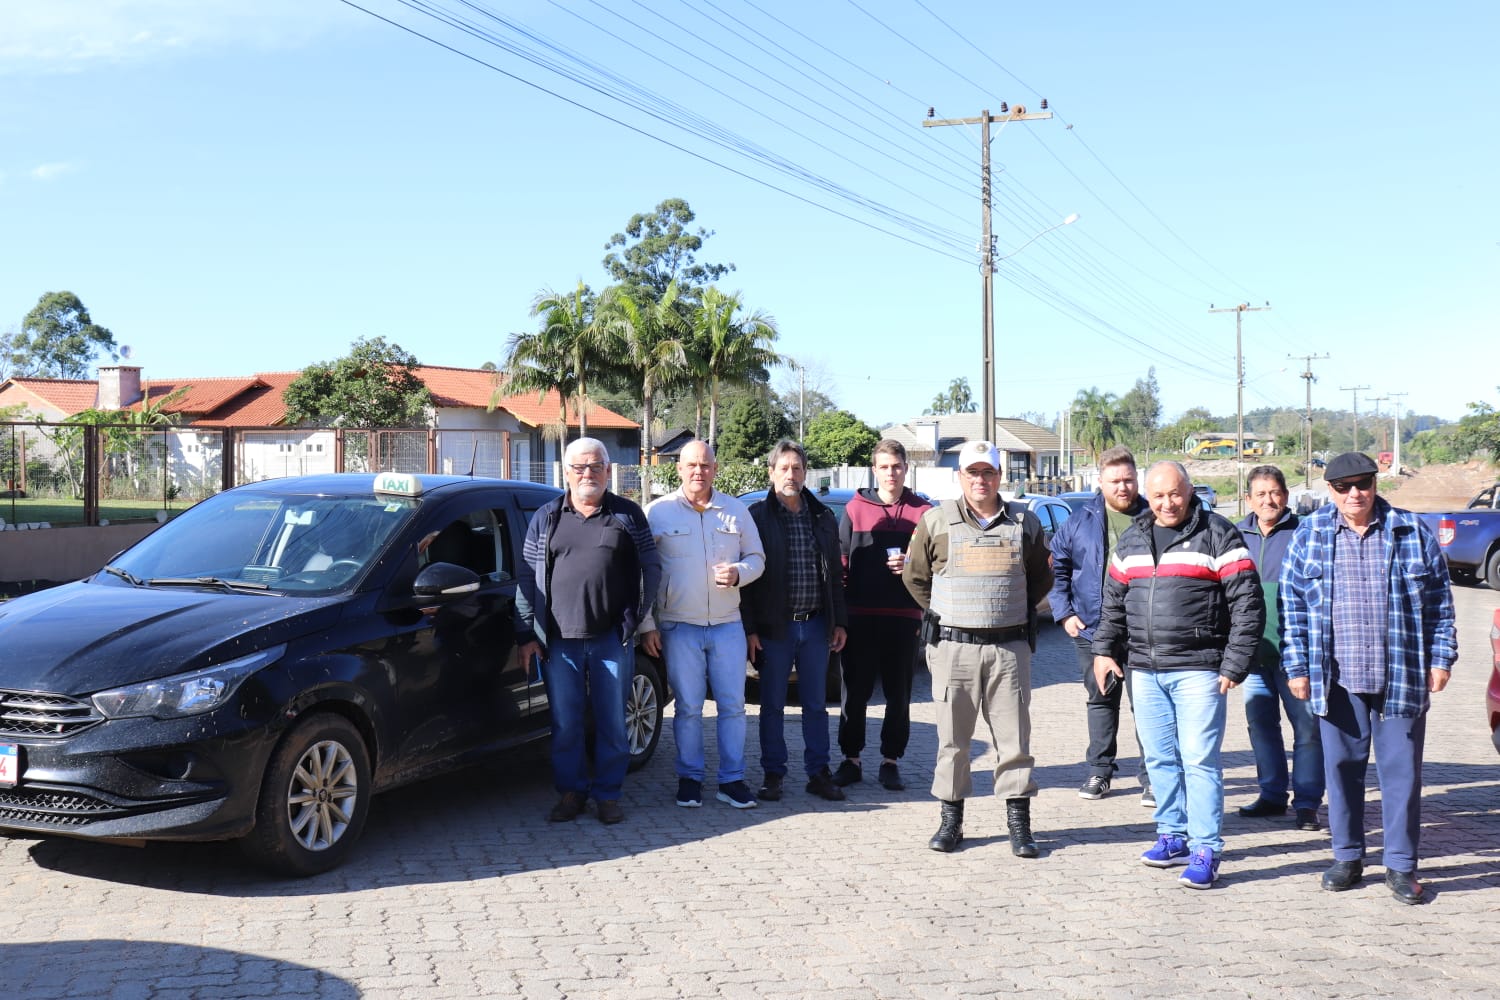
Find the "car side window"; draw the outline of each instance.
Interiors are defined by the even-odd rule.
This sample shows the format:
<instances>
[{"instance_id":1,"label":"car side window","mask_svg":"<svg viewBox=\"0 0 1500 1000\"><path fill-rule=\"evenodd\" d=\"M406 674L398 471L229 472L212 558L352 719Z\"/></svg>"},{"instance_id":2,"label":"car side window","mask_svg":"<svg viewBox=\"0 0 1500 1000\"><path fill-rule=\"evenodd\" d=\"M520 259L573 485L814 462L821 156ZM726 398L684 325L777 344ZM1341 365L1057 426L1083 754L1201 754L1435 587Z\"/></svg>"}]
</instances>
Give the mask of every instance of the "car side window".
<instances>
[{"instance_id":1,"label":"car side window","mask_svg":"<svg viewBox=\"0 0 1500 1000\"><path fill-rule=\"evenodd\" d=\"M504 513L485 509L466 514L425 537L419 544L419 567L435 562L444 562L466 567L484 579L499 581L513 578L513 564L508 533L504 527Z\"/></svg>"}]
</instances>

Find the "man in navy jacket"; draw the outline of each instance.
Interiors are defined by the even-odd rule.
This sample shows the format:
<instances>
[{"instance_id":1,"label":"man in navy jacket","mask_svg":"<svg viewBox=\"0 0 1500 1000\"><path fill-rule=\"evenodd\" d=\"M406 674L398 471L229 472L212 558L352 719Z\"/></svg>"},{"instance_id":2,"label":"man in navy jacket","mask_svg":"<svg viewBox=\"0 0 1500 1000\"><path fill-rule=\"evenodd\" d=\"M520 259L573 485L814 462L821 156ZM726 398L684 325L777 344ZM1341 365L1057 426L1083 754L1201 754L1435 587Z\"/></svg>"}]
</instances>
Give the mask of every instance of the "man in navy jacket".
<instances>
[{"instance_id":1,"label":"man in navy jacket","mask_svg":"<svg viewBox=\"0 0 1500 1000\"><path fill-rule=\"evenodd\" d=\"M1104 691L1095 683L1091 645L1100 614L1103 582L1109 559L1121 534L1148 505L1139 495L1137 467L1131 452L1122 446L1106 450L1100 458L1099 493L1056 530L1051 545L1055 578L1050 597L1051 614L1073 640L1086 693L1087 721L1089 736L1086 758L1089 773L1078 793L1082 799L1097 800L1107 794L1118 766L1116 756L1123 684L1110 682ZM1144 765L1138 771L1143 806L1155 807Z\"/></svg>"},{"instance_id":2,"label":"man in navy jacket","mask_svg":"<svg viewBox=\"0 0 1500 1000\"><path fill-rule=\"evenodd\" d=\"M630 757L626 722L627 698L634 671L634 640L638 626L649 618L661 579L661 563L649 524L640 506L607 490L610 462L603 442L582 437L566 447L564 459L567 492L540 508L529 523L518 568L517 623L518 654L529 673L532 659L540 656L552 717L552 763L559 800L547 818L553 822L573 821L593 796L599 820L610 825L624 819L619 800ZM586 701L592 706L595 729L595 772L591 781L585 747Z\"/></svg>"},{"instance_id":3,"label":"man in navy jacket","mask_svg":"<svg viewBox=\"0 0 1500 1000\"><path fill-rule=\"evenodd\" d=\"M1251 469L1247 478L1247 498L1253 511L1237 525L1260 575L1266 606L1266 622L1255 667L1243 684L1245 714L1255 760L1259 795L1255 801L1238 809L1242 817L1280 817L1286 813L1289 785L1298 829L1318 830L1317 812L1325 789L1324 763L1317 719L1307 701L1294 697L1281 666L1277 596L1281 566L1300 519L1287 506L1289 496L1283 472L1277 466L1263 465ZM1282 727L1282 707L1294 730L1293 767L1288 771Z\"/></svg>"}]
</instances>

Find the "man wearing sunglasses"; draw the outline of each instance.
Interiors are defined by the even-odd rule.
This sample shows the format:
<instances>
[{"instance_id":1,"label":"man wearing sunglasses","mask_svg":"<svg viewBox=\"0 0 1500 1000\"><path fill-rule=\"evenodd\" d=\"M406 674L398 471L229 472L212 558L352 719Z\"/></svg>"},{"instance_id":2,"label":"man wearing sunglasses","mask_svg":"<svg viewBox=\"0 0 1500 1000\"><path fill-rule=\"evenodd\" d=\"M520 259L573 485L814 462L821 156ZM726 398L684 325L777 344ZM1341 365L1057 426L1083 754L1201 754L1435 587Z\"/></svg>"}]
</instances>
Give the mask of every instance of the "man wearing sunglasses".
<instances>
[{"instance_id":1,"label":"man wearing sunglasses","mask_svg":"<svg viewBox=\"0 0 1500 1000\"><path fill-rule=\"evenodd\" d=\"M1322 888L1340 892L1357 886L1363 877L1365 845L1364 815L1366 770L1373 745L1381 800L1386 885L1400 903L1424 903L1424 887L1416 880L1423 752L1429 695L1445 688L1457 653L1455 615L1447 568L1435 538L1413 513L1394 507L1377 495L1375 462L1360 452L1337 455L1324 470L1333 501L1301 520L1282 566L1279 598L1282 627L1282 663L1293 696L1309 700L1319 723L1324 759L1334 864L1322 875Z\"/></svg>"}]
</instances>

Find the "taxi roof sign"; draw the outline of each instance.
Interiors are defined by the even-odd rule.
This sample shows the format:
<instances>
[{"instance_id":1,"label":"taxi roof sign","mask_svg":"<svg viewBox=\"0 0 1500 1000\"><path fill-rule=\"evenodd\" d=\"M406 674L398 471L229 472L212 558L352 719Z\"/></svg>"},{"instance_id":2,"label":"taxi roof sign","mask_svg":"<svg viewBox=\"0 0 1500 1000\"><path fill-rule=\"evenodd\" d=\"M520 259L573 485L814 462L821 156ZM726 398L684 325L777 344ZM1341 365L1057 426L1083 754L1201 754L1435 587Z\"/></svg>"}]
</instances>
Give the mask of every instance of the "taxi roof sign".
<instances>
[{"instance_id":1,"label":"taxi roof sign","mask_svg":"<svg viewBox=\"0 0 1500 1000\"><path fill-rule=\"evenodd\" d=\"M415 497L421 495L423 491L423 485L417 476L410 474L390 472L377 474L374 481L374 493L384 493Z\"/></svg>"}]
</instances>

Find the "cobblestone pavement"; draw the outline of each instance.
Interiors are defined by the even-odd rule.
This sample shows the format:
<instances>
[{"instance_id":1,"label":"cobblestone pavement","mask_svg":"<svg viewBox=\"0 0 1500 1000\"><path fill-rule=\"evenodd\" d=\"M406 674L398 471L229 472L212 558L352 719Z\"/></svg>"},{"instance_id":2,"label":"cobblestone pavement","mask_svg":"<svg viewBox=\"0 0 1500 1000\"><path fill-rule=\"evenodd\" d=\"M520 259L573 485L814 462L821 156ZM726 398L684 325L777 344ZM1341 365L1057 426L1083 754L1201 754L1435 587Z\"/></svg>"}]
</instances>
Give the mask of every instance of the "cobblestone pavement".
<instances>
[{"instance_id":1,"label":"cobblestone pavement","mask_svg":"<svg viewBox=\"0 0 1500 1000\"><path fill-rule=\"evenodd\" d=\"M607 828L588 816L566 826L544 822L553 798L544 755L535 753L379 798L356 859L337 872L305 881L268 881L242 867L228 845L121 847L0 837L0 897L5 917L0 957L5 996L29 998L233 997L400 998L931 998L1030 995L1042 997L1475 997L1500 995L1500 770L1481 710L1489 664L1488 621L1500 597L1486 588L1457 588L1462 658L1451 687L1437 698L1429 730L1422 869L1434 898L1426 907L1402 907L1384 889L1375 832L1370 873L1354 892L1323 893L1317 879L1330 860L1326 833L1296 832L1288 820L1246 820L1233 812L1254 797L1253 763L1236 692L1226 746L1226 857L1219 887L1198 893L1135 860L1155 833L1129 776L1100 802L1082 801L1083 697L1071 648L1058 628L1048 627L1035 663L1034 746L1043 791L1033 807L1042 858L1015 860L1004 836L1003 805L990 797L970 800L964 849L945 856L925 848L939 813L928 792L935 742L929 693L919 690L905 792L889 793L867 780L843 804L818 801L791 782L785 800L740 812L711 800L695 811L674 807L670 732L650 767L626 783L627 822ZM976 795L989 787L987 760L978 758ZM1372 795L1370 826L1379 830L1378 796ZM1136 762L1132 741L1122 748L1129 772Z\"/></svg>"}]
</instances>

